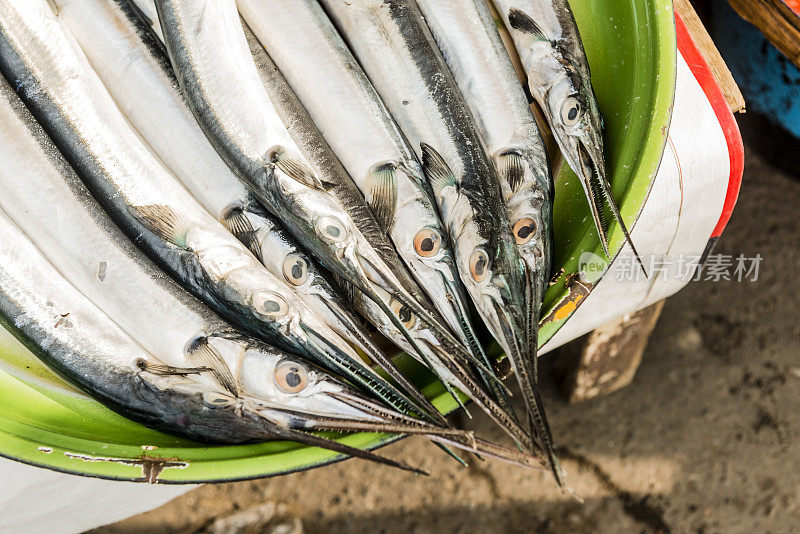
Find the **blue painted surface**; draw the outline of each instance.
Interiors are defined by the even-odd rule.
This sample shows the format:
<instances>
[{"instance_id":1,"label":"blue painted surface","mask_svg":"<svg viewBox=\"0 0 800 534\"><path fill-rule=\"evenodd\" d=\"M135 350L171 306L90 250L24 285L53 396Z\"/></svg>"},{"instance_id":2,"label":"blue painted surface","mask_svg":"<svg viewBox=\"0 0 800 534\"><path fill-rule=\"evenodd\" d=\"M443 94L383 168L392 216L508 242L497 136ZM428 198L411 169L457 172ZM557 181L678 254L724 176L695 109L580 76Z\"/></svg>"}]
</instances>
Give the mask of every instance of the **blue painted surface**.
<instances>
[{"instance_id":1,"label":"blue painted surface","mask_svg":"<svg viewBox=\"0 0 800 534\"><path fill-rule=\"evenodd\" d=\"M757 112L779 125L800 140L800 70L769 42L757 28L744 20L732 9L726 0L713 0L712 31L715 43L731 71L745 98L748 110Z\"/></svg>"}]
</instances>

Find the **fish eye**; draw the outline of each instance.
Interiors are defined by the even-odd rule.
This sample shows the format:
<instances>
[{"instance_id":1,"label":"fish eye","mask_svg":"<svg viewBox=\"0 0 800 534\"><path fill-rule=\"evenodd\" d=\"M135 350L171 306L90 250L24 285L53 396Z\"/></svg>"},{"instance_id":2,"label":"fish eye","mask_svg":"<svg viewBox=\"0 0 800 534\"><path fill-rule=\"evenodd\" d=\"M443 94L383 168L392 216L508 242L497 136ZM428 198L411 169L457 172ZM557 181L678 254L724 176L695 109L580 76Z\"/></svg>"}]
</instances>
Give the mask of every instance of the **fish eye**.
<instances>
[{"instance_id":1,"label":"fish eye","mask_svg":"<svg viewBox=\"0 0 800 534\"><path fill-rule=\"evenodd\" d=\"M275 293L268 291L259 291L252 296L252 303L255 309L262 315L273 318L279 318L288 315L288 305L284 299Z\"/></svg>"},{"instance_id":2,"label":"fish eye","mask_svg":"<svg viewBox=\"0 0 800 534\"><path fill-rule=\"evenodd\" d=\"M217 406L221 407L228 406L234 404L235 400L234 398L217 392L207 392L203 394L203 401L207 404L213 406Z\"/></svg>"},{"instance_id":3,"label":"fish eye","mask_svg":"<svg viewBox=\"0 0 800 534\"><path fill-rule=\"evenodd\" d=\"M308 372L301 364L291 361L285 361L279 363L276 367L274 372L275 382L279 390L288 394L297 394L304 390L309 384L309 377Z\"/></svg>"},{"instance_id":4,"label":"fish eye","mask_svg":"<svg viewBox=\"0 0 800 534\"><path fill-rule=\"evenodd\" d=\"M484 281L488 275L490 267L490 260L488 254L482 249L476 249L471 255L469 264L470 274L475 281L479 283Z\"/></svg>"},{"instance_id":5,"label":"fish eye","mask_svg":"<svg viewBox=\"0 0 800 534\"><path fill-rule=\"evenodd\" d=\"M414 237L414 247L418 255L425 258L433 257L437 255L441 248L442 239L440 234L436 231L432 229L423 229Z\"/></svg>"},{"instance_id":6,"label":"fish eye","mask_svg":"<svg viewBox=\"0 0 800 534\"><path fill-rule=\"evenodd\" d=\"M317 230L322 237L331 242L338 242L344 240L346 237L346 230L341 221L333 217L322 217L317 222Z\"/></svg>"},{"instance_id":7,"label":"fish eye","mask_svg":"<svg viewBox=\"0 0 800 534\"><path fill-rule=\"evenodd\" d=\"M283 272L284 276L288 282L295 286L302 286L308 279L308 263L300 254L292 254L287 256L283 263Z\"/></svg>"},{"instance_id":8,"label":"fish eye","mask_svg":"<svg viewBox=\"0 0 800 534\"><path fill-rule=\"evenodd\" d=\"M513 227L513 232L515 240L518 245L523 245L531 241L537 230L537 224L534 219L525 217L517 221Z\"/></svg>"},{"instance_id":9,"label":"fish eye","mask_svg":"<svg viewBox=\"0 0 800 534\"><path fill-rule=\"evenodd\" d=\"M390 309L400 320L404 327L411 329L416 325L417 319L415 315L411 309L400 301L393 299L390 303Z\"/></svg>"},{"instance_id":10,"label":"fish eye","mask_svg":"<svg viewBox=\"0 0 800 534\"><path fill-rule=\"evenodd\" d=\"M563 102L561 110L561 119L564 124L568 126L574 126L579 122L583 114L583 108L577 98L570 96Z\"/></svg>"}]
</instances>

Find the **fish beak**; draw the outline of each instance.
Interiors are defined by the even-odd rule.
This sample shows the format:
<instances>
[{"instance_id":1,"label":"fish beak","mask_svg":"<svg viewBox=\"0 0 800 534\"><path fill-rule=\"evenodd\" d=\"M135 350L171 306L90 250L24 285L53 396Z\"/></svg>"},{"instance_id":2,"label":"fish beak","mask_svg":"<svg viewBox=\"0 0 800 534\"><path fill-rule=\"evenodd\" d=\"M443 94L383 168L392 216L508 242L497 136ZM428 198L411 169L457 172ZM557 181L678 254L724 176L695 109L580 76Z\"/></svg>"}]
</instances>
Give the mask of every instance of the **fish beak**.
<instances>
[{"instance_id":1,"label":"fish beak","mask_svg":"<svg viewBox=\"0 0 800 534\"><path fill-rule=\"evenodd\" d=\"M262 415L273 421L283 421L283 433L291 436L286 438L308 444L336 450L343 445L335 441L308 433L313 431L362 432L414 435L421 435L438 443L453 446L479 455L486 456L523 466L543 470L543 460L540 455L533 455L476 438L472 432L448 428L439 427L417 420L378 404L354 391L341 390L326 393L330 398L349 408L350 417L339 417L299 412L270 407L259 410ZM417 472L424 472L385 458L370 452L348 447L347 454Z\"/></svg>"},{"instance_id":2,"label":"fish beak","mask_svg":"<svg viewBox=\"0 0 800 534\"><path fill-rule=\"evenodd\" d=\"M536 341L522 336L523 332L527 337L531 332L524 326L526 322L523 317L517 317L513 307L497 303L493 301L497 330L501 335L498 341L506 352L519 385L528 412L531 437L537 437L541 443L541 448L534 443L529 451L533 454L539 454L542 449L546 456L549 467L554 474L559 486L563 486L563 476L554 450L551 432L539 390L536 357ZM530 277L528 274L528 296L531 292ZM520 344L521 339L525 341L524 345Z\"/></svg>"},{"instance_id":3,"label":"fish beak","mask_svg":"<svg viewBox=\"0 0 800 534\"><path fill-rule=\"evenodd\" d=\"M458 326L459 332L465 344L475 357L484 362L487 366L491 365L472 327L468 311L465 305L466 297L463 290L455 282L451 280L443 273L441 273L442 282L446 298L444 300L450 304L448 311L454 321Z\"/></svg>"},{"instance_id":4,"label":"fish beak","mask_svg":"<svg viewBox=\"0 0 800 534\"><path fill-rule=\"evenodd\" d=\"M536 401L535 389L536 385L536 378L531 357L531 342L529 338L529 329L521 311L515 303L501 302L491 298L492 317L487 317L487 323L498 342L506 353L523 396L528 413L534 413L540 411L540 407Z\"/></svg>"},{"instance_id":5,"label":"fish beak","mask_svg":"<svg viewBox=\"0 0 800 534\"><path fill-rule=\"evenodd\" d=\"M448 298L444 299L450 303L450 312L458 327L458 332L475 359L483 363L486 369L494 371L494 364L486 353L473 328L469 312L465 305L466 295L462 288L448 278L445 274L441 273L442 282ZM510 393L494 374L489 375L479 368L478 372L485 387L492 392L494 398L508 414L513 415L514 413L509 400Z\"/></svg>"},{"instance_id":6,"label":"fish beak","mask_svg":"<svg viewBox=\"0 0 800 534\"><path fill-rule=\"evenodd\" d=\"M363 273L362 279L368 282L363 292L379 306L390 319L416 351L424 358L423 349L419 346L422 340L417 332L425 332L425 341L433 346L437 353L447 359L456 358L463 361L467 361L494 376L493 370L485 369L485 364L477 359L451 332L434 314L425 308L399 284L391 273L384 273L365 257L356 252L356 257ZM391 304L395 300L407 308L409 312L415 316L419 326L415 326L413 330L403 323L396 312L391 310Z\"/></svg>"},{"instance_id":7,"label":"fish beak","mask_svg":"<svg viewBox=\"0 0 800 534\"><path fill-rule=\"evenodd\" d=\"M391 282L392 278L386 277L365 258L356 252L356 256L363 266L365 294L381 308L416 354L437 377L457 402L464 407L459 395L452 387L458 388L492 417L496 423L526 449L531 442L529 435L516 423L516 418L499 404L474 375L471 367L477 367L481 374L493 381L503 392L508 392L506 387L484 363L478 360L436 319L397 284ZM390 307L391 299L396 299L408 308L417 319L418 324L412 329L407 327Z\"/></svg>"},{"instance_id":8,"label":"fish beak","mask_svg":"<svg viewBox=\"0 0 800 534\"><path fill-rule=\"evenodd\" d=\"M358 356L346 342L334 335L325 336L313 329L301 323L300 327L306 335L307 340L305 344L308 351L315 356L319 364L346 378L356 386L373 395L400 413L418 415L432 422L439 424L446 424L446 420L442 423L443 417L419 392L418 396L424 399L423 406L419 405L420 401L415 402L385 379L362 360ZM395 375L403 376L397 368L392 367Z\"/></svg>"},{"instance_id":9,"label":"fish beak","mask_svg":"<svg viewBox=\"0 0 800 534\"><path fill-rule=\"evenodd\" d=\"M601 182L605 180L605 168L603 155L600 148L589 146L581 139L576 139L574 143L577 156L577 164L573 167L580 170L579 177L586 194L590 209L605 253L609 256L608 234L604 211L606 202Z\"/></svg>"},{"instance_id":10,"label":"fish beak","mask_svg":"<svg viewBox=\"0 0 800 534\"><path fill-rule=\"evenodd\" d=\"M403 373L398 369L387 355L367 335L361 336L361 327L355 324L351 316L339 307L338 303L325 300L325 303L332 314L349 329L351 335L357 338L357 345L366 355L380 366L411 398L402 404L406 404L406 411L413 407L413 411L424 417L433 423L445 426L449 425L444 417ZM402 409L402 405L397 408Z\"/></svg>"},{"instance_id":11,"label":"fish beak","mask_svg":"<svg viewBox=\"0 0 800 534\"><path fill-rule=\"evenodd\" d=\"M578 174L586 194L594 222L600 238L606 256L611 259L608 234L608 227L605 217L605 207L609 208L616 222L620 225L626 241L630 246L643 272L647 277L647 272L639 254L633 243L628 230L622 218L607 179L602 144L594 139L598 135L590 135L588 144L579 138L573 140L577 160L576 165L571 165L573 169L581 169Z\"/></svg>"}]
</instances>

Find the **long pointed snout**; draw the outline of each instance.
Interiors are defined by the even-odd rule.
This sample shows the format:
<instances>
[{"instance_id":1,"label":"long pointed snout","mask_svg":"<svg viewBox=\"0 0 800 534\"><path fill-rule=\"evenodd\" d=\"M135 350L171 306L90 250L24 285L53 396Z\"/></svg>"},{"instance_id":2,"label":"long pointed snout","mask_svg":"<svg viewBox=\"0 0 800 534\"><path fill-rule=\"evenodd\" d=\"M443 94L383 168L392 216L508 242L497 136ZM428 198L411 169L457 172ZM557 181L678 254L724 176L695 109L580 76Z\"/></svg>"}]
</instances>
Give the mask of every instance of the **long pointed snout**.
<instances>
[{"instance_id":1,"label":"long pointed snout","mask_svg":"<svg viewBox=\"0 0 800 534\"><path fill-rule=\"evenodd\" d=\"M408 396L382 377L357 356L342 340L336 340L345 346L337 346L330 336L324 336L310 327L300 324L308 339L307 344L309 348L318 359L320 364L348 379L354 384L378 398L397 411L406 414L412 414L438 424L447 424L446 420L442 423L443 417L419 392L418 396L425 400L421 403L411 400ZM400 371L395 369L396 374L400 375Z\"/></svg>"},{"instance_id":2,"label":"long pointed snout","mask_svg":"<svg viewBox=\"0 0 800 534\"><path fill-rule=\"evenodd\" d=\"M367 335L361 335L361 325L357 324L355 318L348 312L340 307L337 302L325 301L328 308L347 329L356 346L368 357L379 365L413 400L420 413L431 421L447 427L448 423L444 417L419 390L394 364L385 352Z\"/></svg>"},{"instance_id":3,"label":"long pointed snout","mask_svg":"<svg viewBox=\"0 0 800 534\"><path fill-rule=\"evenodd\" d=\"M605 218L604 210L606 205L610 209L615 220L620 226L624 237L646 277L647 272L640 256L632 240L627 227L623 220L607 179L603 155L601 146L591 143L585 143L579 138L576 142L578 158L578 165L572 167L580 169L579 176L586 193L592 215L606 256L611 260L608 232L609 228Z\"/></svg>"}]
</instances>

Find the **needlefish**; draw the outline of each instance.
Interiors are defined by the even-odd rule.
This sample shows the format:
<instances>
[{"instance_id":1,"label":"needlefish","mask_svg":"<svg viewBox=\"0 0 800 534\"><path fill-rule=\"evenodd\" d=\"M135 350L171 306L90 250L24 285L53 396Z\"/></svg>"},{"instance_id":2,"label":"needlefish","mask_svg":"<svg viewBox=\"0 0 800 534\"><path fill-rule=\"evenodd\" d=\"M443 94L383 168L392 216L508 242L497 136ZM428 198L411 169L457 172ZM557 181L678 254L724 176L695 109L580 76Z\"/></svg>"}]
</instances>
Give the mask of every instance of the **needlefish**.
<instances>
[{"instance_id":1,"label":"needlefish","mask_svg":"<svg viewBox=\"0 0 800 534\"><path fill-rule=\"evenodd\" d=\"M316 0L238 0L237 5L246 23L289 83L325 139L369 203L376 218L389 235L403 262L457 336L488 369L492 366L471 323L466 293L460 281L446 235L417 157L357 62ZM486 388L498 390L496 398L505 400L504 392L490 379L485 379Z\"/></svg>"},{"instance_id":2,"label":"needlefish","mask_svg":"<svg viewBox=\"0 0 800 534\"><path fill-rule=\"evenodd\" d=\"M140 12L126 0L53 0L58 7L57 17L76 39L96 72L126 117L192 195L256 256L272 275L286 282L311 310L341 337L359 349L377 363L411 396L416 404L441 423L445 421L443 417L404 375L396 369L389 357L377 346L348 305L302 248L274 216L267 212L224 163L199 127L184 99L162 44ZM388 386L384 381L379 381L382 387Z\"/></svg>"},{"instance_id":3,"label":"needlefish","mask_svg":"<svg viewBox=\"0 0 800 534\"><path fill-rule=\"evenodd\" d=\"M581 180L605 254L610 258L609 243L609 227L605 212L607 207L621 230L643 272L647 274L614 198L612 188L608 181L603 150L603 131L602 118L592 85L589 65L571 8L566 0L492 0L513 40L526 74L530 92L540 107L567 163Z\"/></svg>"},{"instance_id":4,"label":"needlefish","mask_svg":"<svg viewBox=\"0 0 800 534\"><path fill-rule=\"evenodd\" d=\"M223 316L281 348L310 359L347 377L402 411L422 412L410 400L368 366L348 343L340 337L315 314L284 280L273 275L218 221L199 204L144 142L115 104L73 37L63 29L52 11L57 8L45 0L0 2L0 68L76 170L92 193L123 231L167 272L187 289Z\"/></svg>"},{"instance_id":5,"label":"needlefish","mask_svg":"<svg viewBox=\"0 0 800 534\"><path fill-rule=\"evenodd\" d=\"M527 337L533 380L532 386L538 412L534 414L536 429L557 481L562 484L562 476L554 450L551 433L538 387L537 338L541 304L548 283L552 244L552 180L545 145L526 97L487 3L483 0L417 0L418 5L468 106L484 145L498 171L501 189L515 242L533 280L528 286L533 292L526 296Z\"/></svg>"},{"instance_id":6,"label":"needlefish","mask_svg":"<svg viewBox=\"0 0 800 534\"><path fill-rule=\"evenodd\" d=\"M127 239L94 199L38 123L4 80L0 80L0 183L0 256L0 320L24 341L51 368L113 410L153 428L205 442L234 444L277 439L289 440L418 472L415 467L311 433L316 431L420 434L436 441L518 464L539 467L532 457L476 438L468 432L438 427L405 414L353 388L338 377L232 327L168 277Z\"/></svg>"},{"instance_id":7,"label":"needlefish","mask_svg":"<svg viewBox=\"0 0 800 534\"><path fill-rule=\"evenodd\" d=\"M200 124L225 159L269 210L276 214L327 269L347 281L377 304L414 351L450 389L450 383L487 409L505 430L515 425L508 414L493 400L468 365L472 364L492 377L494 373L477 360L445 325L408 272L361 194L263 48L257 62L251 53L259 51L249 45L234 0L157 0L158 15L172 63Z\"/></svg>"},{"instance_id":8,"label":"needlefish","mask_svg":"<svg viewBox=\"0 0 800 534\"><path fill-rule=\"evenodd\" d=\"M322 4L353 52L405 135L417 151L432 189L451 242L460 276L481 317L508 357L521 389L530 420L539 412L535 391L535 377L529 357L526 295L530 294L531 277L517 250L500 189L500 178L485 152L468 109L417 7L411 0L356 0L349 2L322 0ZM518 442L532 451L537 448L530 437L532 433L517 437Z\"/></svg>"}]
</instances>

